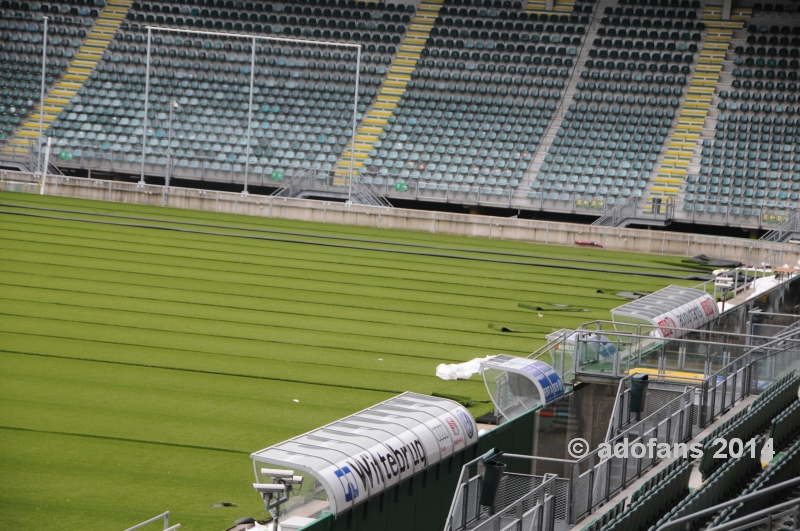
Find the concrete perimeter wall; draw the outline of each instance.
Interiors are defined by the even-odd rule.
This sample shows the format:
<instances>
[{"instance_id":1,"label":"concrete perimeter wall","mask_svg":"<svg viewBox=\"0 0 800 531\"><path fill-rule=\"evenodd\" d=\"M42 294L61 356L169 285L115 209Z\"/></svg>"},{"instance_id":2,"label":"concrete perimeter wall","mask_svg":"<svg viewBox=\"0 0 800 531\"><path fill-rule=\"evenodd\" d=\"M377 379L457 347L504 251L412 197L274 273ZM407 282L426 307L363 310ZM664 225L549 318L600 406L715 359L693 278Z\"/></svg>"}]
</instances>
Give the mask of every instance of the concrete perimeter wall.
<instances>
[{"instance_id":1,"label":"concrete perimeter wall","mask_svg":"<svg viewBox=\"0 0 800 531\"><path fill-rule=\"evenodd\" d=\"M393 208L385 208L301 199L293 199L172 187L167 190L162 186L49 175L44 191L46 195L100 200L133 204L159 206L167 205L175 208L305 221L476 237L573 246L576 240L596 242L609 250L691 257L700 254L740 261L748 265L760 264L765 261L772 265L795 265L800 257L800 249L796 245L737 238L627 228L599 227L577 224ZM37 177L31 174L6 171L0 173L0 190L38 193Z\"/></svg>"}]
</instances>

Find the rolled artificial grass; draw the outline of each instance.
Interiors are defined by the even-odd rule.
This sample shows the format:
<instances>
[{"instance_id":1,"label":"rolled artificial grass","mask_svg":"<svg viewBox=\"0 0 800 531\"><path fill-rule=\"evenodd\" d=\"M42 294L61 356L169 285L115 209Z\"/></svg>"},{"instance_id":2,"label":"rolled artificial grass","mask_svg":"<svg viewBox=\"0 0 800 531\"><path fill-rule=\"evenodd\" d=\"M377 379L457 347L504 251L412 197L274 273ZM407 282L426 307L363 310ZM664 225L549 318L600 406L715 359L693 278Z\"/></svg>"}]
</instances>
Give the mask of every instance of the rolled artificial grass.
<instances>
[{"instance_id":1,"label":"rolled artificial grass","mask_svg":"<svg viewBox=\"0 0 800 531\"><path fill-rule=\"evenodd\" d=\"M478 377L461 382L436 379L435 366L503 352L523 356L540 347L551 331L609 317L609 310L625 301L597 291L653 291L668 284L691 285L695 282L671 279L695 272L675 258L418 233L307 223L7 193L0 195L0 321L0 407L1 528L18 527L41 515L55 529L122 529L168 509L184 529L224 529L241 516L265 517L261 501L251 488L252 472L249 453L328 423L406 390L459 398L478 415L486 412L486 391ZM562 312L559 303L590 311L585 313ZM593 258L614 272L591 271ZM210 508L224 499L238 507ZM541 317L524 306L534 300Z\"/></svg>"}]
</instances>

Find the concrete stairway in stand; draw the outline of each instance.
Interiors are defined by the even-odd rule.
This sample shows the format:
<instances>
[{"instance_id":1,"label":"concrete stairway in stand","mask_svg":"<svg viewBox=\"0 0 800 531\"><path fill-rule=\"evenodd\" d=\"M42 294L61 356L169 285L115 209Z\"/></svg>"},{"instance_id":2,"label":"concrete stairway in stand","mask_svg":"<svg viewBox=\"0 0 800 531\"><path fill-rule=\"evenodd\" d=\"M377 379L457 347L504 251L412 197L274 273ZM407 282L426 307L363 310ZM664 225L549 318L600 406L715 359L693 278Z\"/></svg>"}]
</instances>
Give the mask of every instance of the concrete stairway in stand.
<instances>
[{"instance_id":1,"label":"concrete stairway in stand","mask_svg":"<svg viewBox=\"0 0 800 531\"><path fill-rule=\"evenodd\" d=\"M675 198L681 188L704 125L719 78L726 52L730 44L734 30L742 28L747 17L746 10L736 10L729 21L721 20L722 10L720 6L705 6L700 20L706 25L707 34L700 52L695 71L690 83L685 101L659 170L646 195L647 201L643 209L645 214L652 213L653 198Z\"/></svg>"},{"instance_id":2,"label":"concrete stairway in stand","mask_svg":"<svg viewBox=\"0 0 800 531\"><path fill-rule=\"evenodd\" d=\"M375 103L364 118L357 132L354 145L350 144L341 157L334 176L334 185L345 186L350 175L351 157L353 161L353 175L357 174L363 166L363 160L368 158L370 152L403 96L443 4L443 0L424 0L419 6L401 43L398 52L376 99Z\"/></svg>"},{"instance_id":3,"label":"concrete stairway in stand","mask_svg":"<svg viewBox=\"0 0 800 531\"><path fill-rule=\"evenodd\" d=\"M44 113L42 117L43 132L47 130L52 123L75 95L93 71L126 15L133 0L110 0L90 31L62 79L54 85L45 97L43 111L39 106L18 129L3 149L5 153L24 153L38 141L40 113Z\"/></svg>"}]
</instances>

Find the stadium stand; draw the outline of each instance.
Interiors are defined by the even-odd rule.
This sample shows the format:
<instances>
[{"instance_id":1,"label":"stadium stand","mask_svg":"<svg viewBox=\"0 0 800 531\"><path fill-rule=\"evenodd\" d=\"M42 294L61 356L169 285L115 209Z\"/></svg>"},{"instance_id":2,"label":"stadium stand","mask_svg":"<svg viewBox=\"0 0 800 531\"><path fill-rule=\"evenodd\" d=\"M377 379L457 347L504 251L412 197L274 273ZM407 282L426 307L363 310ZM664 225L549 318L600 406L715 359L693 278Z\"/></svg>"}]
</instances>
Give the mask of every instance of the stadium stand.
<instances>
[{"instance_id":1,"label":"stadium stand","mask_svg":"<svg viewBox=\"0 0 800 531\"><path fill-rule=\"evenodd\" d=\"M609 510L585 527L584 526L583 531L599 531L609 523L620 515L624 510L627 498L623 498Z\"/></svg>"},{"instance_id":2,"label":"stadium stand","mask_svg":"<svg viewBox=\"0 0 800 531\"><path fill-rule=\"evenodd\" d=\"M691 65L698 50L697 43L702 37L703 23L697 22L699 2L686 3L676 9L655 8L648 6L606 7L590 49L569 107L533 182L531 198L550 199L585 206L614 205L617 199L642 194L679 106Z\"/></svg>"},{"instance_id":3,"label":"stadium stand","mask_svg":"<svg viewBox=\"0 0 800 531\"><path fill-rule=\"evenodd\" d=\"M797 477L797 470L800 465L800 441L796 441L793 445L774 462L747 488L740 495L752 494L762 489L770 487ZM782 489L762 497L745 501L725 510L714 520L713 524L718 525L751 514L767 507L781 503L792 495L792 488ZM792 497L797 497L796 491Z\"/></svg>"},{"instance_id":4,"label":"stadium stand","mask_svg":"<svg viewBox=\"0 0 800 531\"><path fill-rule=\"evenodd\" d=\"M48 48L46 84L49 94L45 101L45 114L42 118L45 126L50 124L63 106L80 88L91 72L114 32L126 9L124 0L113 0L106 6L103 0L84 0L68 3L54 2L34 3L6 1L2 3L1 37L3 45L2 62L10 66L2 72L4 99L0 114L2 125L1 141L9 141L3 151L17 147L27 150L31 143L38 140L38 125L44 18L48 18ZM15 137L11 138L13 129L17 129Z\"/></svg>"},{"instance_id":5,"label":"stadium stand","mask_svg":"<svg viewBox=\"0 0 800 531\"><path fill-rule=\"evenodd\" d=\"M800 204L800 137L796 117L800 27L795 10L785 7L778 25L764 6L735 8L729 20L722 20L722 9L696 0L560 0L547 12L544 3L503 0L426 0L417 6L347 0L308 0L279 4L209 0L141 2L95 0L93 5L4 3L4 52L12 67L6 70L0 136L3 152L28 148L38 135L37 96L42 16L52 16L45 126L61 162L136 173L141 162L146 25L356 43L362 46L358 103L354 110L355 51L306 44L266 42L257 44L251 155L246 159L250 42L233 37L154 33L146 171L162 175L171 153L176 177L241 183L245 165L265 185L308 169L328 185L343 185L353 164L364 180L389 197L426 199L598 215L634 197L641 215L652 214L654 200L676 200L676 218L699 223L756 225L776 222ZM180 105L170 137L167 115L171 100ZM354 146L351 140L354 111L358 129Z\"/></svg>"},{"instance_id":6,"label":"stadium stand","mask_svg":"<svg viewBox=\"0 0 800 531\"><path fill-rule=\"evenodd\" d=\"M730 67L719 84L715 95L716 109L710 113L706 128L713 129L713 138L705 138L700 152L693 158L685 189L683 209L704 220L757 217L763 209L786 211L797 207L800 188L800 156L796 152L800 139L796 133L797 76L800 41L800 26L781 26L750 19L746 29L736 30L724 64Z\"/></svg>"},{"instance_id":7,"label":"stadium stand","mask_svg":"<svg viewBox=\"0 0 800 531\"><path fill-rule=\"evenodd\" d=\"M760 396L758 402L754 402L748 413L724 430L717 436L730 441L736 437L741 441L749 441L765 429L780 412L784 410L797 400L800 377L792 375L780 385L773 385ZM699 468L704 478L708 477L716 470L725 463L728 453L725 458L716 457L720 445L715 445L713 439L705 445Z\"/></svg>"},{"instance_id":8,"label":"stadium stand","mask_svg":"<svg viewBox=\"0 0 800 531\"><path fill-rule=\"evenodd\" d=\"M365 162L367 174L374 173L377 179L386 178L400 182L413 181L413 188L456 194L512 197L564 90L588 17L557 15L540 17L521 12L517 2L516 9L498 11L445 5L409 84L410 93L403 99Z\"/></svg>"},{"instance_id":9,"label":"stadium stand","mask_svg":"<svg viewBox=\"0 0 800 531\"><path fill-rule=\"evenodd\" d=\"M647 529L654 524L671 508L689 495L688 483L692 468L691 461L679 460L677 465L669 467L669 473L661 474L659 483L641 491L639 496L618 516L601 528L601 531L616 531L632 529Z\"/></svg>"},{"instance_id":10,"label":"stadium stand","mask_svg":"<svg viewBox=\"0 0 800 531\"><path fill-rule=\"evenodd\" d=\"M359 114L372 104L414 12L403 6L349 3L345 8L302 3L279 6L223 2L221 10L178 3L135 3L91 76L47 133L58 140L58 149L101 161L140 164L146 53L146 28L148 24L226 32L252 32L270 35L330 39L363 43ZM197 179L207 172L241 172L245 164L247 95L249 91L251 44L236 38L157 33L153 35L150 111L150 137L146 162L162 168L166 165L166 153L171 145L179 173ZM270 173L276 168L318 168L331 171L348 140L354 101L355 52L287 43L257 45L251 165L258 174ZM181 106L173 125L174 137L168 140L167 109L173 99Z\"/></svg>"},{"instance_id":11,"label":"stadium stand","mask_svg":"<svg viewBox=\"0 0 800 531\"><path fill-rule=\"evenodd\" d=\"M586 529L608 531L657 529L674 520L688 516L741 495L745 495L795 477L800 445L796 438L799 432L800 404L798 397L799 378L793 371L766 388L752 404L718 426L700 442L705 450L698 466L704 480L701 486L690 492L687 484L694 464L690 459L677 459L647 480L631 497L631 504L623 510L618 510L619 503L605 515L592 522ZM686 524L692 529L700 529L713 519L712 527L755 512L769 505L783 502L793 491L789 488L765 497L751 500L734 505L717 513L695 518ZM723 459L713 456L719 447L712 444L717 437L727 439L754 440L755 453L744 447L738 457L730 455ZM776 461L762 472L760 457L765 438L760 435L768 425L775 450L788 449Z\"/></svg>"},{"instance_id":12,"label":"stadium stand","mask_svg":"<svg viewBox=\"0 0 800 531\"><path fill-rule=\"evenodd\" d=\"M658 527L669 521L683 517L713 506L734 496L761 470L760 455L751 458L751 452L745 452L739 457L728 460L707 479L701 487L693 491L665 515L656 525ZM709 518L693 520L691 529L699 529ZM763 438L758 438L756 442L756 448L760 449L763 445Z\"/></svg>"}]
</instances>

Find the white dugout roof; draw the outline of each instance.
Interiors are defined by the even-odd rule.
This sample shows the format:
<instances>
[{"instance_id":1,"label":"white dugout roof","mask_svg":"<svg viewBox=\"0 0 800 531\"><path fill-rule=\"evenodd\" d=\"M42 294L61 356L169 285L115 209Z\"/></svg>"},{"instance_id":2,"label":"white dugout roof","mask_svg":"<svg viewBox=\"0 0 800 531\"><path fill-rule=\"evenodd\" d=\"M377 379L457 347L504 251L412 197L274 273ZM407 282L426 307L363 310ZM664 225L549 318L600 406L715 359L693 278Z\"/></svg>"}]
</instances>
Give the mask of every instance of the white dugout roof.
<instances>
[{"instance_id":1,"label":"white dugout roof","mask_svg":"<svg viewBox=\"0 0 800 531\"><path fill-rule=\"evenodd\" d=\"M612 317L615 323L622 324L648 324L655 327L657 333L666 338L678 336L680 332L679 328L696 329L714 319L719 315L719 310L716 302L712 296L701 290L676 286L667 287L611 310Z\"/></svg>"},{"instance_id":2,"label":"white dugout roof","mask_svg":"<svg viewBox=\"0 0 800 531\"><path fill-rule=\"evenodd\" d=\"M366 500L478 441L477 426L472 416L463 406L450 400L407 392L335 422L252 454L257 482L268 482L259 475L260 467L294 469L311 475L325 487L332 512L336 515Z\"/></svg>"}]
</instances>

